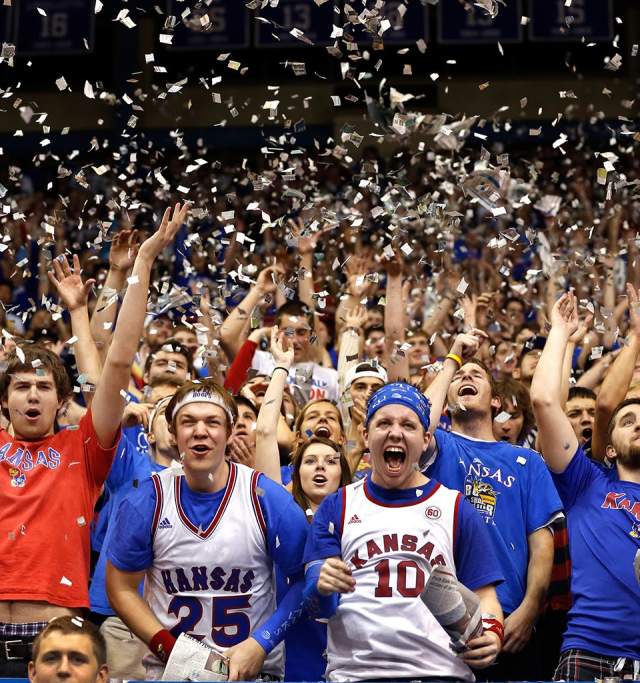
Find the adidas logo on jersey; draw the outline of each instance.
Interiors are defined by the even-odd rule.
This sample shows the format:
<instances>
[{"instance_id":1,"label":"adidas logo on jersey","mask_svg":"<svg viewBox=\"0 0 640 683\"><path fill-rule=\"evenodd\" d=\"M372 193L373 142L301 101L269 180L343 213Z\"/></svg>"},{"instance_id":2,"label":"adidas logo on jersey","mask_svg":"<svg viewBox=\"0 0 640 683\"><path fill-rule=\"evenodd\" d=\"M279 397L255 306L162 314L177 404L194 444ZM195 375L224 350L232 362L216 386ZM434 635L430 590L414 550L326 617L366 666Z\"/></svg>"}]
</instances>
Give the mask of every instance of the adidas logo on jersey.
<instances>
[{"instance_id":1,"label":"adidas logo on jersey","mask_svg":"<svg viewBox=\"0 0 640 683\"><path fill-rule=\"evenodd\" d=\"M159 530L160 529L167 529L172 528L172 525L168 518L164 517L158 525Z\"/></svg>"},{"instance_id":2,"label":"adidas logo on jersey","mask_svg":"<svg viewBox=\"0 0 640 683\"><path fill-rule=\"evenodd\" d=\"M350 519L348 523L348 524L361 523L361 521L357 514L354 514Z\"/></svg>"}]
</instances>

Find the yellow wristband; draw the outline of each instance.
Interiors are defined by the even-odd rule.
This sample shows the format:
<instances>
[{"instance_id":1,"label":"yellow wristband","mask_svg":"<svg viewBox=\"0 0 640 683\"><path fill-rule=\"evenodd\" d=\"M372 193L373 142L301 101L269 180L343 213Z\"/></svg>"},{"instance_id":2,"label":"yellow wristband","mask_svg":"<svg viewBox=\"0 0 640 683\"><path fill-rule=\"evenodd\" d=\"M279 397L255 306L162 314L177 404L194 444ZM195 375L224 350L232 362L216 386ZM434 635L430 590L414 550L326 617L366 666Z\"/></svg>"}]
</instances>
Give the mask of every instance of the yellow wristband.
<instances>
[{"instance_id":1,"label":"yellow wristband","mask_svg":"<svg viewBox=\"0 0 640 683\"><path fill-rule=\"evenodd\" d=\"M445 359L450 359L456 362L459 369L462 365L462 358L456 354L450 353L445 356Z\"/></svg>"}]
</instances>

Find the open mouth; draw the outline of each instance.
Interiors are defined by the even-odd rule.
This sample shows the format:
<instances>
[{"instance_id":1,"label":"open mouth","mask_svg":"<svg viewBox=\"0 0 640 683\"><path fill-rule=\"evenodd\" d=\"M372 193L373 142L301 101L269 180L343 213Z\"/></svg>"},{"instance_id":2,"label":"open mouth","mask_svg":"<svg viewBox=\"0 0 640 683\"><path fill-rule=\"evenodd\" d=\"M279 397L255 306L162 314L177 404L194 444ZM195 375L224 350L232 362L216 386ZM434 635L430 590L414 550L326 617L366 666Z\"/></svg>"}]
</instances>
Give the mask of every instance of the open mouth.
<instances>
[{"instance_id":1,"label":"open mouth","mask_svg":"<svg viewBox=\"0 0 640 683\"><path fill-rule=\"evenodd\" d=\"M458 392L458 397L467 396L475 396L478 392L476 388L472 385L467 384L461 386Z\"/></svg>"},{"instance_id":2,"label":"open mouth","mask_svg":"<svg viewBox=\"0 0 640 683\"><path fill-rule=\"evenodd\" d=\"M330 429L326 426L322 425L315 429L315 436L323 437L324 438L330 438L331 434Z\"/></svg>"},{"instance_id":3,"label":"open mouth","mask_svg":"<svg viewBox=\"0 0 640 683\"><path fill-rule=\"evenodd\" d=\"M392 447L384 450L384 462L391 471L399 471L404 463L406 458L406 452L401 448Z\"/></svg>"},{"instance_id":4,"label":"open mouth","mask_svg":"<svg viewBox=\"0 0 640 683\"><path fill-rule=\"evenodd\" d=\"M35 408L31 408L25 411L25 413L26 417L33 420L38 418L41 414L39 410Z\"/></svg>"},{"instance_id":5,"label":"open mouth","mask_svg":"<svg viewBox=\"0 0 640 683\"><path fill-rule=\"evenodd\" d=\"M203 455L208 453L210 449L209 448L206 444L198 444L191 446L191 450L195 453L199 455Z\"/></svg>"},{"instance_id":6,"label":"open mouth","mask_svg":"<svg viewBox=\"0 0 640 683\"><path fill-rule=\"evenodd\" d=\"M323 475L319 474L316 474L312 479L313 483L319 486L321 486L325 485L328 481L327 477Z\"/></svg>"},{"instance_id":7,"label":"open mouth","mask_svg":"<svg viewBox=\"0 0 640 683\"><path fill-rule=\"evenodd\" d=\"M592 435L593 431L591 427L588 427L582 430L582 437L587 440L592 438Z\"/></svg>"}]
</instances>

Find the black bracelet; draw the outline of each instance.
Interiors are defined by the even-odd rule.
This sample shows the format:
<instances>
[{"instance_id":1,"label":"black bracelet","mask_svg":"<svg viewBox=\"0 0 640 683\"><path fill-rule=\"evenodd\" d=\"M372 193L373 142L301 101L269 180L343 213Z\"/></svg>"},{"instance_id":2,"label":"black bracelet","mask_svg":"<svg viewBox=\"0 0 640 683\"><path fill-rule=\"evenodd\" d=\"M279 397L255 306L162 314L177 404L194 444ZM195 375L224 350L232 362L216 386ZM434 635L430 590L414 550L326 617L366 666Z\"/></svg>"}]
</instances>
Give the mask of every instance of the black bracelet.
<instances>
[{"instance_id":1,"label":"black bracelet","mask_svg":"<svg viewBox=\"0 0 640 683\"><path fill-rule=\"evenodd\" d=\"M288 369L283 366L275 366L272 372L272 374L277 370L279 369L284 370L287 375L289 374L289 369Z\"/></svg>"}]
</instances>

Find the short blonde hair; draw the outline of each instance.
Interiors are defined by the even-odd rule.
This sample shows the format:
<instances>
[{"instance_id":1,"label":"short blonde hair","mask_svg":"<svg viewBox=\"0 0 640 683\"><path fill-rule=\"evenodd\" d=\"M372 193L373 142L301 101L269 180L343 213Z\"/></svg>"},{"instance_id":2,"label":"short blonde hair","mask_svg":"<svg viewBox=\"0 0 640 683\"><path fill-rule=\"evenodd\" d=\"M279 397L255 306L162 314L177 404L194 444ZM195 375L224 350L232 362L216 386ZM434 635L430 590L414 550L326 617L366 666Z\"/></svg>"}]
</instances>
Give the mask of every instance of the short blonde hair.
<instances>
[{"instance_id":1,"label":"short blonde hair","mask_svg":"<svg viewBox=\"0 0 640 683\"><path fill-rule=\"evenodd\" d=\"M206 378L201 381L189 381L183 384L175 393L172 397L166 409L165 414L170 431L174 436L176 433L176 422L177 414L175 414L176 407L182 400L186 396L192 391L206 391L218 395L226 407L225 414L227 417L227 432L230 433L233 426L227 415L233 416L233 420L237 419L238 412L236 404L230 393L221 385L210 378Z\"/></svg>"}]
</instances>

